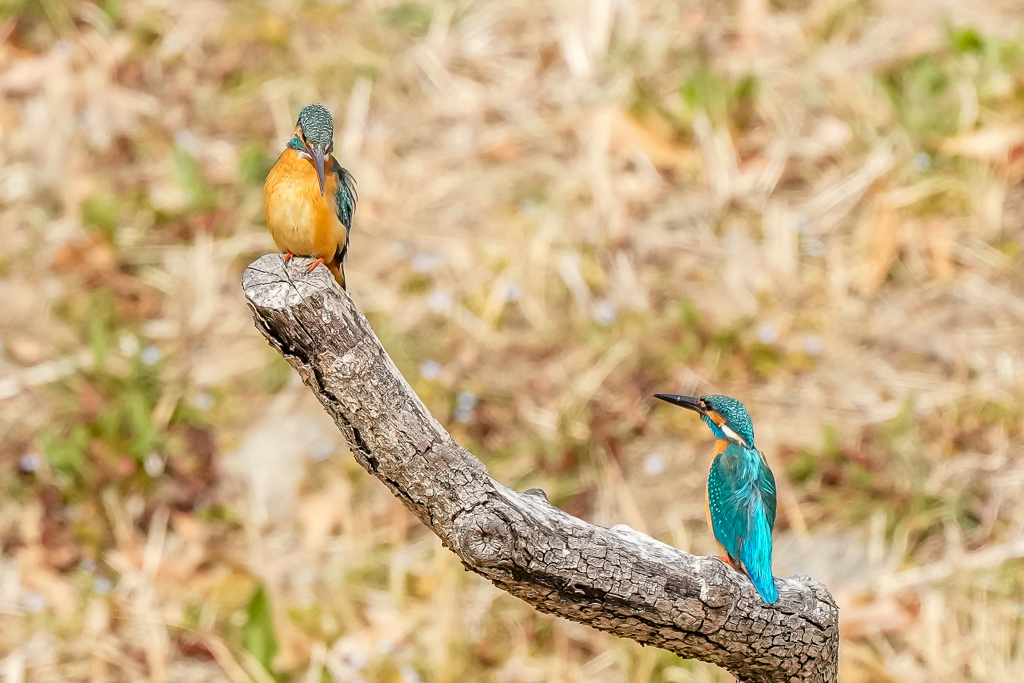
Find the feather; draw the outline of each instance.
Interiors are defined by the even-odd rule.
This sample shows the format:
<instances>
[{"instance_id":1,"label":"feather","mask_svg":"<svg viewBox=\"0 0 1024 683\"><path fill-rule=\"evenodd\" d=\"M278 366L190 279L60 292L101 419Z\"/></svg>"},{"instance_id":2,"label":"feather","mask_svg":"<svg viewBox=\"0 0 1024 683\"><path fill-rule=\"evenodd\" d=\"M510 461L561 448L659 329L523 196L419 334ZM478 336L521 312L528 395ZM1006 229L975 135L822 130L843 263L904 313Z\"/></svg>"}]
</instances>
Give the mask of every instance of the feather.
<instances>
[{"instance_id":1,"label":"feather","mask_svg":"<svg viewBox=\"0 0 1024 683\"><path fill-rule=\"evenodd\" d=\"M315 168L295 145L296 137L282 154L268 176L264 189L265 211L268 228L279 251L323 259L342 287L346 286L343 263L348 251L348 241L355 204L354 179L330 156L329 173L325 174L325 193L321 194Z\"/></svg>"},{"instance_id":2,"label":"feather","mask_svg":"<svg viewBox=\"0 0 1024 683\"><path fill-rule=\"evenodd\" d=\"M759 452L736 443L731 443L713 459L708 478L708 508L714 536L726 552L731 562L746 573L765 602L771 604L778 598L771 572L772 538L776 507L775 480Z\"/></svg>"},{"instance_id":3,"label":"feather","mask_svg":"<svg viewBox=\"0 0 1024 683\"><path fill-rule=\"evenodd\" d=\"M342 224L350 231L358 197L355 185L355 180L351 173L343 167L332 157L333 163L329 171L337 178L337 185L334 199L337 209L337 215Z\"/></svg>"}]
</instances>

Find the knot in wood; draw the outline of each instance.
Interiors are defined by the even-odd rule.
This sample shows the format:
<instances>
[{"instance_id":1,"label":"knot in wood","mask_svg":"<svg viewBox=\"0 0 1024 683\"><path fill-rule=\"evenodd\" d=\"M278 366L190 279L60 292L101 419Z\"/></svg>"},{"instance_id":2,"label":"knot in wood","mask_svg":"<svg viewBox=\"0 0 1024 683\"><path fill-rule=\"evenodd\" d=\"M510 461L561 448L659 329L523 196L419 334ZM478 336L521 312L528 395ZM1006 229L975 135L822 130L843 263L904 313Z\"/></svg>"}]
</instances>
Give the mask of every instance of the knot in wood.
<instances>
[{"instance_id":1,"label":"knot in wood","mask_svg":"<svg viewBox=\"0 0 1024 683\"><path fill-rule=\"evenodd\" d=\"M478 567L491 567L512 562L512 538L511 529L506 521L489 510L478 508L460 516L456 522L456 535L461 553L469 564Z\"/></svg>"}]
</instances>

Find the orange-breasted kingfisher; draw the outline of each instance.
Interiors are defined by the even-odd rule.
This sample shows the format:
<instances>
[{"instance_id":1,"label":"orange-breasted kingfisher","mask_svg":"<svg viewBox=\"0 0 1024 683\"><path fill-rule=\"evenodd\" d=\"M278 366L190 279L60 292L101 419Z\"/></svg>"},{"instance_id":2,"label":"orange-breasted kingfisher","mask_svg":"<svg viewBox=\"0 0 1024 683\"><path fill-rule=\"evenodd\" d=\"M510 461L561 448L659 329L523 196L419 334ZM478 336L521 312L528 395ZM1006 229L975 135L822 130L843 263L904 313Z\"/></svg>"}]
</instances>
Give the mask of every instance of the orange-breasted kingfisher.
<instances>
[{"instance_id":1,"label":"orange-breasted kingfisher","mask_svg":"<svg viewBox=\"0 0 1024 683\"><path fill-rule=\"evenodd\" d=\"M748 576L764 602L770 604L776 602L778 597L772 573L772 539L777 503L775 478L762 453L755 448L752 421L744 405L734 398L720 395L692 396L668 394L655 394L656 398L696 412L711 429L716 439L707 482L706 513L712 533L725 554L724 560Z\"/></svg>"},{"instance_id":2,"label":"orange-breasted kingfisher","mask_svg":"<svg viewBox=\"0 0 1024 683\"><path fill-rule=\"evenodd\" d=\"M266 222L278 250L284 252L286 261L294 255L316 257L309 270L324 262L341 286L346 289L344 264L348 251L351 226L357 200L354 177L333 156L333 120L329 111L320 104L311 104L301 108L295 129L295 134L268 175L264 189Z\"/></svg>"}]
</instances>

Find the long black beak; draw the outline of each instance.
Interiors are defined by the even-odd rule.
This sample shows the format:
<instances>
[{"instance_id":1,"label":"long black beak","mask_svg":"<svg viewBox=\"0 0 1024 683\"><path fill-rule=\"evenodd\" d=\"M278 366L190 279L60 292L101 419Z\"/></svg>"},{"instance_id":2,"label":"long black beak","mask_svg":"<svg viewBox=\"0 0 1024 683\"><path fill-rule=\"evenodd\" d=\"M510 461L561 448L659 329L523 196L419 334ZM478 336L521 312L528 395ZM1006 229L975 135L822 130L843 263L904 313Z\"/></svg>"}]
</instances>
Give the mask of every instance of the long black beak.
<instances>
[{"instance_id":1,"label":"long black beak","mask_svg":"<svg viewBox=\"0 0 1024 683\"><path fill-rule=\"evenodd\" d=\"M696 412L703 415L707 412L700 402L700 398L686 395L662 394L654 394L655 398L665 401L674 405L682 407Z\"/></svg>"},{"instance_id":2,"label":"long black beak","mask_svg":"<svg viewBox=\"0 0 1024 683\"><path fill-rule=\"evenodd\" d=\"M318 178L321 195L325 195L325 148L319 145L313 145L309 150L314 162Z\"/></svg>"}]
</instances>

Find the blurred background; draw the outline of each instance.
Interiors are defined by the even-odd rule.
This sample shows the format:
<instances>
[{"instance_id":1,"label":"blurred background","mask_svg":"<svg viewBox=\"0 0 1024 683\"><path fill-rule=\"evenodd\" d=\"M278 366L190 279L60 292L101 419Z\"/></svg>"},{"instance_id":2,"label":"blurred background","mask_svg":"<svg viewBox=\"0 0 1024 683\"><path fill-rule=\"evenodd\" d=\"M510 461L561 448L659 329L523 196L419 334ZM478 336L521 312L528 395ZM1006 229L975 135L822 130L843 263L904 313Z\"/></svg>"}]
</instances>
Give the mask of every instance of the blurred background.
<instances>
[{"instance_id":1,"label":"blurred background","mask_svg":"<svg viewBox=\"0 0 1024 683\"><path fill-rule=\"evenodd\" d=\"M254 329L238 283L245 265L274 248L263 219L262 185L305 103L322 102L336 115L336 156L356 176L360 195L348 268L350 292L411 384L438 418L508 486L545 488L554 504L599 525L624 523L692 553L713 553L702 501L711 437L695 416L651 401L653 392L726 393L745 401L780 487L775 574L807 573L826 583L842 606L842 681L1024 681L1024 468L1020 459L1024 410L1024 4L1008 0L620 0L439 2L272 0L1 0L0 13L0 670L6 683L29 681L707 682L731 680L720 670L540 614L470 573L374 479L360 469L310 393Z\"/></svg>"}]
</instances>

